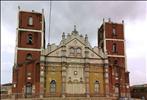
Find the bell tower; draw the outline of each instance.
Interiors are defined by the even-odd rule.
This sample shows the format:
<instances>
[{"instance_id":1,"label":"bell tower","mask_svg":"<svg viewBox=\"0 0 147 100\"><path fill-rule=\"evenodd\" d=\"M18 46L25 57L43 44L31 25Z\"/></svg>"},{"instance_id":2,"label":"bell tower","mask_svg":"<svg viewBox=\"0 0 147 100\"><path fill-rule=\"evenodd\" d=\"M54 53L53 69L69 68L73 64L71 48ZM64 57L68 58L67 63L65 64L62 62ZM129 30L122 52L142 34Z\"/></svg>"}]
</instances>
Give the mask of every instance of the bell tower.
<instances>
[{"instance_id":1,"label":"bell tower","mask_svg":"<svg viewBox=\"0 0 147 100\"><path fill-rule=\"evenodd\" d=\"M13 70L13 87L12 92L18 94L18 93L20 94L19 96L25 95L23 96L35 95L39 95L40 87L40 61L41 49L42 51L45 47L45 24L44 15L44 11L42 8L42 13L36 12L33 9L31 12L27 11L22 11L21 12L20 7L18 7L18 25L16 39L15 58Z\"/></svg>"},{"instance_id":2,"label":"bell tower","mask_svg":"<svg viewBox=\"0 0 147 100\"><path fill-rule=\"evenodd\" d=\"M108 22L106 22L103 18L103 23L99 29L98 30L98 44L99 48L101 48L104 53L107 54L109 63L108 73L109 77L109 90L110 96L115 96L119 97L124 96L128 97L129 95L129 72L127 71L126 58L125 46L124 31L124 24L123 20L122 23L117 23L111 22L110 18Z\"/></svg>"}]
</instances>

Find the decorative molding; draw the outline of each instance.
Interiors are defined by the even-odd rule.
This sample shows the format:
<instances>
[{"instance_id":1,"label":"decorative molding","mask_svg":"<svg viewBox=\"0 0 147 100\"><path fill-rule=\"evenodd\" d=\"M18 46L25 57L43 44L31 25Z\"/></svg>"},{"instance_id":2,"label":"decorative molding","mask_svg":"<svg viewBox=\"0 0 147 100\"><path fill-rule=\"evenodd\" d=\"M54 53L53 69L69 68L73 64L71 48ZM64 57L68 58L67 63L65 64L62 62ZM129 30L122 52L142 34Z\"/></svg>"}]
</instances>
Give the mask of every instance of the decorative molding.
<instances>
[{"instance_id":1,"label":"decorative molding","mask_svg":"<svg viewBox=\"0 0 147 100\"><path fill-rule=\"evenodd\" d=\"M39 30L29 29L21 28L17 28L18 31L25 31L34 32L38 32L42 33L43 30Z\"/></svg>"},{"instance_id":2,"label":"decorative molding","mask_svg":"<svg viewBox=\"0 0 147 100\"><path fill-rule=\"evenodd\" d=\"M123 55L108 55L108 57L121 57L125 58L125 56Z\"/></svg>"},{"instance_id":3,"label":"decorative molding","mask_svg":"<svg viewBox=\"0 0 147 100\"><path fill-rule=\"evenodd\" d=\"M115 39L111 38L105 38L107 39L103 39L107 41L107 40L114 41L123 41L124 42L126 40L122 39Z\"/></svg>"},{"instance_id":4,"label":"decorative molding","mask_svg":"<svg viewBox=\"0 0 147 100\"><path fill-rule=\"evenodd\" d=\"M31 51L42 51L42 49L29 48L21 48L17 47L17 50L24 50L28 51L26 50Z\"/></svg>"}]
</instances>

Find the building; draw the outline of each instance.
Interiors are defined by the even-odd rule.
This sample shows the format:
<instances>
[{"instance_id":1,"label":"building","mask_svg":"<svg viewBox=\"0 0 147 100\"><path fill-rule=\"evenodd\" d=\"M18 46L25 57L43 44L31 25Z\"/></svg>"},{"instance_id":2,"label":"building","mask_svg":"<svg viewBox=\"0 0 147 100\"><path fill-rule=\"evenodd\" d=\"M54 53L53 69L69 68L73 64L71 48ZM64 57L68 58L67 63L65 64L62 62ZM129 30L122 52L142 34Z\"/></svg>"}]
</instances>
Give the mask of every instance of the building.
<instances>
[{"instance_id":1,"label":"building","mask_svg":"<svg viewBox=\"0 0 147 100\"><path fill-rule=\"evenodd\" d=\"M5 83L7 84L2 84L0 88L1 88L0 95L1 95L1 99L7 98L11 97L12 92L12 88L13 84L11 83Z\"/></svg>"},{"instance_id":2,"label":"building","mask_svg":"<svg viewBox=\"0 0 147 100\"><path fill-rule=\"evenodd\" d=\"M84 36L77 31L75 25L73 31L67 35L63 32L62 36L62 40L61 40L59 45L53 44L48 44L46 49L45 46L45 23L44 12L40 13L34 11L30 12L26 11L21 11L19 8L18 15L18 23L16 45L15 61L13 69L13 93L19 94L20 97L24 96L25 97L71 97L106 97L130 97L129 84L129 72L127 71L126 60L125 48L124 31L124 23L114 23L110 21L109 22L103 21L102 25L98 30L98 46L93 47L91 46L87 35Z\"/></svg>"},{"instance_id":3,"label":"building","mask_svg":"<svg viewBox=\"0 0 147 100\"><path fill-rule=\"evenodd\" d=\"M130 87L130 91L132 99L133 98L138 98L146 100L147 98L147 84L142 84L144 85L134 85Z\"/></svg>"},{"instance_id":4,"label":"building","mask_svg":"<svg viewBox=\"0 0 147 100\"><path fill-rule=\"evenodd\" d=\"M114 95L121 97L119 96L124 96L128 95L128 96L130 95L126 93L129 93L129 72L127 71L126 58L125 47L124 30L124 24L123 20L122 23L113 23L109 18L109 21L107 22L103 22L103 23L98 31L98 45L107 56L108 58L109 68L108 66L109 78L109 91L111 96L115 96Z\"/></svg>"},{"instance_id":5,"label":"building","mask_svg":"<svg viewBox=\"0 0 147 100\"><path fill-rule=\"evenodd\" d=\"M30 12L24 11L20 11L19 9L18 17L18 21L17 36L16 43L15 58L13 70L13 85L14 83L13 93L19 93L20 96L26 93L25 95L34 94L32 95L38 96L40 92L40 66L40 60L41 52L44 48L45 50L45 21L43 11L42 9L42 13L38 13L34 11Z\"/></svg>"}]
</instances>

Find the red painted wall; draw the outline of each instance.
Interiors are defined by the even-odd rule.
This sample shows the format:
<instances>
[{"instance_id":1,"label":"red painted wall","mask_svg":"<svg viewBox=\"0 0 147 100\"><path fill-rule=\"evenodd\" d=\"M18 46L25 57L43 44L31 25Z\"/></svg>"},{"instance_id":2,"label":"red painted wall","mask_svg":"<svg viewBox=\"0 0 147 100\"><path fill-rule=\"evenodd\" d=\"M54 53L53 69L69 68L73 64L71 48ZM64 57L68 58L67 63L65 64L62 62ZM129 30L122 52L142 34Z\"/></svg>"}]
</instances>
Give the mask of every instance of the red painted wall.
<instances>
[{"instance_id":1,"label":"red painted wall","mask_svg":"<svg viewBox=\"0 0 147 100\"><path fill-rule=\"evenodd\" d=\"M20 28L31 29L41 30L42 28L42 21L41 23L42 19L42 14L38 13L30 13L22 11L21 11L19 15L19 26ZM29 17L33 17L33 25L31 26L28 25L28 21Z\"/></svg>"},{"instance_id":2,"label":"red painted wall","mask_svg":"<svg viewBox=\"0 0 147 100\"><path fill-rule=\"evenodd\" d=\"M124 35L123 24L119 24L115 23L116 24L110 23L105 23L105 32L106 38L119 39L124 39ZM116 36L113 36L112 31L113 28L116 29Z\"/></svg>"},{"instance_id":3,"label":"red painted wall","mask_svg":"<svg viewBox=\"0 0 147 100\"><path fill-rule=\"evenodd\" d=\"M122 41L117 41L107 40L106 42L106 46L108 54L111 55L124 55L124 42ZM114 42L116 45L116 53L113 53L112 48Z\"/></svg>"},{"instance_id":4,"label":"red painted wall","mask_svg":"<svg viewBox=\"0 0 147 100\"><path fill-rule=\"evenodd\" d=\"M37 48L37 49L41 48L41 33L37 32L31 32L23 31L19 31L18 36L18 47L29 48ZM31 34L33 38L32 39L32 44L29 44L27 40L28 40L28 35Z\"/></svg>"},{"instance_id":5,"label":"red painted wall","mask_svg":"<svg viewBox=\"0 0 147 100\"><path fill-rule=\"evenodd\" d=\"M124 38L124 28L123 24L119 23L107 22L105 22L105 25L101 25L101 27L100 27L98 36L100 36L101 32L103 34L105 34L105 39L110 39L108 40L106 40L106 45L104 45L104 47L102 47L103 50L105 46L106 46L107 51L108 55L113 55L124 56L124 57L118 57L108 56L109 64L109 88L111 96L112 96L114 95L111 95L115 93L115 89L114 87L116 83L119 83L120 85L120 93L125 93L129 91L130 90L126 88L126 83L129 83L129 74L124 70L126 70L125 67L125 54L124 41L123 42ZM116 79L116 77L115 72L117 67L119 70L119 79ZM116 52L113 52L112 47L113 49L113 43L117 44L116 45ZM114 36L113 32L113 28L115 29L115 33L116 33ZM117 60L117 64L113 63L116 61L114 60ZM98 45L100 42L100 40L98 40ZM120 39L118 40L116 42L116 39ZM111 38L113 40L110 40ZM120 40L121 38L121 42Z\"/></svg>"},{"instance_id":6,"label":"red painted wall","mask_svg":"<svg viewBox=\"0 0 147 100\"><path fill-rule=\"evenodd\" d=\"M30 82L31 84L35 86L35 93L39 95L40 87L40 53L41 53L40 51L28 50L17 50L17 68L14 68L13 71L13 82L15 82L17 87L12 89L12 92L15 93L24 93L24 86L26 86L26 83ZM33 32L25 30L26 31L18 31L18 48L40 49L41 47L41 33L39 32ZM38 13L36 13L20 11L19 14L19 28L24 29L31 29L40 30L41 32L42 24L42 14ZM29 16L33 17L33 25L28 25L28 20ZM28 44L28 35L31 34L32 34L32 44ZM32 60L26 60L26 57L28 53L32 55ZM31 75L29 76L27 74L27 73L31 73ZM28 79L27 77L31 77L31 79Z\"/></svg>"}]
</instances>

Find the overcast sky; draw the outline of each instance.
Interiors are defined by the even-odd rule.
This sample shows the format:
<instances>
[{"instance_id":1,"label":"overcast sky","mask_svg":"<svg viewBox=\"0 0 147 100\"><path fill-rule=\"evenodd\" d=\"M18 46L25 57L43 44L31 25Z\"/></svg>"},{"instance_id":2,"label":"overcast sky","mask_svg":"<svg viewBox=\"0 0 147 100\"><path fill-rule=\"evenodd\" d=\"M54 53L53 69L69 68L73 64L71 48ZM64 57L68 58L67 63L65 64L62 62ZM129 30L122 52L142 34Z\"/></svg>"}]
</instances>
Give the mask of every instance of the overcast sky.
<instances>
[{"instance_id":1,"label":"overcast sky","mask_svg":"<svg viewBox=\"0 0 147 100\"><path fill-rule=\"evenodd\" d=\"M125 36L126 42L127 62L127 66L130 73L130 81L131 85L147 83L147 46L144 44L147 43L147 2L143 1L142 2L136 1L131 2L129 1L118 2L108 1L103 2L99 1L74 1L70 2L64 1L59 2L57 1L52 1L52 9L51 28L50 43L54 43L59 44L61 37L61 35L64 31L66 34L72 32L75 24L79 33L83 35L88 34L89 40L92 46L97 46L97 30L102 23L103 17L107 21L111 17L112 22L116 22L121 23L123 19L125 23ZM43 8L45 13L46 27L46 42L49 43L49 34L48 36L49 30L49 14L50 2L44 1L40 2L26 1L28 2L17 1L15 2L3 1L1 5L1 83L7 83L12 81L12 69L14 62L14 55L16 35L17 22L18 6L20 6L21 10L25 10L29 11L34 10L40 13Z\"/></svg>"}]
</instances>

